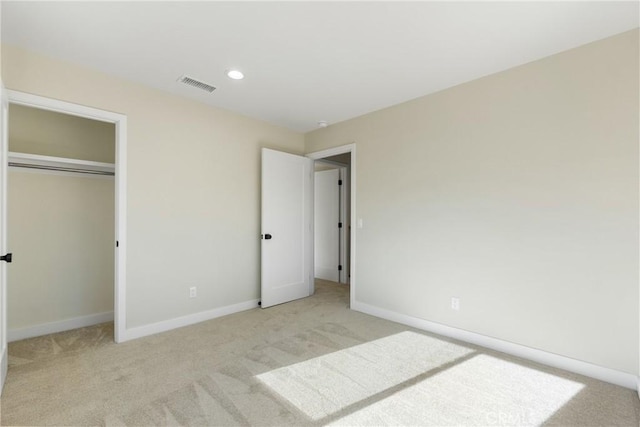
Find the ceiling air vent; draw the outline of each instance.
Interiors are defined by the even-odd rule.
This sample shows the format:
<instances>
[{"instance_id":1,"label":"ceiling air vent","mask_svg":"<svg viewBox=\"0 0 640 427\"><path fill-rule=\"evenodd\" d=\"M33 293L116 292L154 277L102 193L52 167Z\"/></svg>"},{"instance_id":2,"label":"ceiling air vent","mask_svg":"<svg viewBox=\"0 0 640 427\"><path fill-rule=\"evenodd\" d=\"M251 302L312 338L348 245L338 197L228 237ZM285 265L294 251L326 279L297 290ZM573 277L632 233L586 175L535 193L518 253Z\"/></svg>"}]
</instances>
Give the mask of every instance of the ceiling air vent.
<instances>
[{"instance_id":1,"label":"ceiling air vent","mask_svg":"<svg viewBox=\"0 0 640 427\"><path fill-rule=\"evenodd\" d=\"M210 93L217 89L214 86L195 79L186 75L182 75L178 80L178 82L195 87L199 89L204 90Z\"/></svg>"}]
</instances>

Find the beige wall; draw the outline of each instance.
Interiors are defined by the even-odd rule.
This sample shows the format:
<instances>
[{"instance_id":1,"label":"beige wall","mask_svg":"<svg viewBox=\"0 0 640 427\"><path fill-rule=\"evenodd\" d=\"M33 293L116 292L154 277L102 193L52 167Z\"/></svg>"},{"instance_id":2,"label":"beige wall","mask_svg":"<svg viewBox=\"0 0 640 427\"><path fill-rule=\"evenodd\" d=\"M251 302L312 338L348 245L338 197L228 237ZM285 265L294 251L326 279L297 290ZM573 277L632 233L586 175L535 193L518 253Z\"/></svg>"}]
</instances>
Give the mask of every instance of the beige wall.
<instances>
[{"instance_id":1,"label":"beige wall","mask_svg":"<svg viewBox=\"0 0 640 427\"><path fill-rule=\"evenodd\" d=\"M9 113L10 118L9 135L9 150L18 152L110 163L115 163L115 126L112 124L54 112L17 105L11 105Z\"/></svg>"},{"instance_id":2,"label":"beige wall","mask_svg":"<svg viewBox=\"0 0 640 427\"><path fill-rule=\"evenodd\" d=\"M357 301L405 314L631 373L638 373L638 142L639 138L638 35L636 30L307 134L306 153L354 142L357 146L357 217L363 218L365 227L357 233ZM460 297L460 312L450 310L450 297Z\"/></svg>"},{"instance_id":3,"label":"beige wall","mask_svg":"<svg viewBox=\"0 0 640 427\"><path fill-rule=\"evenodd\" d=\"M87 69L5 45L2 49L2 74L5 84L9 88L125 114L128 118L127 255L127 328L130 328L259 298L259 202L260 146L298 153L303 152L303 135L262 122L128 82ZM198 286L198 298L188 299L189 286Z\"/></svg>"},{"instance_id":4,"label":"beige wall","mask_svg":"<svg viewBox=\"0 0 640 427\"><path fill-rule=\"evenodd\" d=\"M84 316L113 311L114 273L114 181L112 177L65 176L11 169L8 178L8 244L16 259L8 270L8 330L19 329Z\"/></svg>"},{"instance_id":5,"label":"beige wall","mask_svg":"<svg viewBox=\"0 0 640 427\"><path fill-rule=\"evenodd\" d=\"M319 162L315 162L314 167L314 171L317 172L335 169L339 168L340 167L335 165Z\"/></svg>"}]
</instances>

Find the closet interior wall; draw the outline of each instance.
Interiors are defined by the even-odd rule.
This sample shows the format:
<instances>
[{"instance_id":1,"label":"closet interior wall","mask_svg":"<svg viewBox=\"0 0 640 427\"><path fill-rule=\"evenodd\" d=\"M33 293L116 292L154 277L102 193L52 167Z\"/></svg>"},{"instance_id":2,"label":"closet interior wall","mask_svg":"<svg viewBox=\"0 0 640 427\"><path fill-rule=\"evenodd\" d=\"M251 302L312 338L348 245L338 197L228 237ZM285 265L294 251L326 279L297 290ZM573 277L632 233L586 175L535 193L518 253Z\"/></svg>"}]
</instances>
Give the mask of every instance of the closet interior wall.
<instances>
[{"instance_id":1,"label":"closet interior wall","mask_svg":"<svg viewBox=\"0 0 640 427\"><path fill-rule=\"evenodd\" d=\"M8 244L14 254L14 261L8 271L7 301L8 311L8 337L11 341L54 331L73 328L112 319L114 303L114 236L115 192L113 176L75 171L95 168L99 164L105 170L115 163L115 128L113 124L12 104L9 110L9 151L23 163L37 163L28 167L10 166L8 175ZM37 166L48 162L31 162L29 158L53 160L53 165L43 169Z\"/></svg>"}]
</instances>

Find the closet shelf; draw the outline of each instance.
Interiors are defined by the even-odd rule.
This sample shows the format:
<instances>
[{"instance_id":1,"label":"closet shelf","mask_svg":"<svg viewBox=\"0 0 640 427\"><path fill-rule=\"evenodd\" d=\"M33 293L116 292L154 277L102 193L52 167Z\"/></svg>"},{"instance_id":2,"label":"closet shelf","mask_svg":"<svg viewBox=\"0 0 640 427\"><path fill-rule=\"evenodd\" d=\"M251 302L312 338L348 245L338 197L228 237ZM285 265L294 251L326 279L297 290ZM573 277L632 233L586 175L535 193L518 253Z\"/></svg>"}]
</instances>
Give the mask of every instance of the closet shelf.
<instances>
[{"instance_id":1,"label":"closet shelf","mask_svg":"<svg viewBox=\"0 0 640 427\"><path fill-rule=\"evenodd\" d=\"M65 158L32 154L15 152L8 152L8 159L9 166L30 168L39 169L64 171L95 174L110 175L114 175L115 171L115 164L76 159Z\"/></svg>"}]
</instances>

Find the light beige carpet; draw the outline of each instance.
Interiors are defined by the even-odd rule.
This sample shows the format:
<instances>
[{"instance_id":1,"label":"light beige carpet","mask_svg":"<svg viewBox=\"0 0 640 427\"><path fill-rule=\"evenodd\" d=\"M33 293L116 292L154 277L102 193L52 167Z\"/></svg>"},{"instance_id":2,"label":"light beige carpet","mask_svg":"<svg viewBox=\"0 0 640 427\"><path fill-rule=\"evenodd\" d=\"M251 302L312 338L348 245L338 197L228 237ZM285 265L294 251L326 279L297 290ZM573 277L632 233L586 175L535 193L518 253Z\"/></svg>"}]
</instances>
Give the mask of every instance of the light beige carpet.
<instances>
[{"instance_id":1,"label":"light beige carpet","mask_svg":"<svg viewBox=\"0 0 640 427\"><path fill-rule=\"evenodd\" d=\"M112 342L112 325L105 324L9 344L9 373L0 405L2 425L296 425L488 425L639 426L640 404L634 391L457 342L348 310L348 287L318 280L315 296L264 310L256 309L118 345Z\"/></svg>"}]
</instances>

